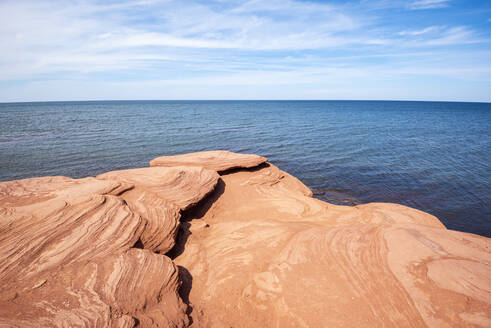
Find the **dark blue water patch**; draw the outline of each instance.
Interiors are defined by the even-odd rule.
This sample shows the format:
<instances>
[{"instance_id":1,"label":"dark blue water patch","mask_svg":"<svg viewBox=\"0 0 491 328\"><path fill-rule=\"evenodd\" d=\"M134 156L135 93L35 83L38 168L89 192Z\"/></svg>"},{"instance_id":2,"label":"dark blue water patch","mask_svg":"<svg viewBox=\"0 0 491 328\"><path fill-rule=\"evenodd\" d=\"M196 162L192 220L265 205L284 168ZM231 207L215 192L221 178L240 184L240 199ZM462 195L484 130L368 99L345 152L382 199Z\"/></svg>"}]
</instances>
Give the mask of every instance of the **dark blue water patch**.
<instances>
[{"instance_id":1,"label":"dark blue water patch","mask_svg":"<svg viewBox=\"0 0 491 328\"><path fill-rule=\"evenodd\" d=\"M317 197L336 204L351 205L370 202L394 202L417 208L435 215L449 228L491 236L490 186L491 140L491 103L406 102L384 101L114 101L110 102L69 102L0 104L0 181L47 175L64 175L76 178L95 175L111 170L147 166L150 160L159 156L214 149L224 149L267 156L273 163L297 177L309 186Z\"/></svg>"}]
</instances>

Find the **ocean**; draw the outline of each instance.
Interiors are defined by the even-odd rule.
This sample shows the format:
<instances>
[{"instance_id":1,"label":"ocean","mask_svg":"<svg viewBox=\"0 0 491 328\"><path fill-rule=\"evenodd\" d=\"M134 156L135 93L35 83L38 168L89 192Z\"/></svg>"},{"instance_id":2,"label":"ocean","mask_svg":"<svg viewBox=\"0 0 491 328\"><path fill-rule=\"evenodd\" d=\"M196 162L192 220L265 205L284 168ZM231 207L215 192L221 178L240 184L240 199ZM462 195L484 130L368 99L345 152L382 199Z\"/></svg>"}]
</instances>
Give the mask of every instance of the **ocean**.
<instances>
[{"instance_id":1,"label":"ocean","mask_svg":"<svg viewBox=\"0 0 491 328\"><path fill-rule=\"evenodd\" d=\"M313 190L315 197L337 204L353 205L371 202L393 202L416 208L437 216L448 228L491 237L491 103L477 103L379 101L96 101L88 102L0 103L0 181L50 175L63 175L76 178L95 175L112 170L147 166L151 159L160 156L216 149L224 149L242 153L253 153L268 157L273 164L297 177Z\"/></svg>"}]
</instances>

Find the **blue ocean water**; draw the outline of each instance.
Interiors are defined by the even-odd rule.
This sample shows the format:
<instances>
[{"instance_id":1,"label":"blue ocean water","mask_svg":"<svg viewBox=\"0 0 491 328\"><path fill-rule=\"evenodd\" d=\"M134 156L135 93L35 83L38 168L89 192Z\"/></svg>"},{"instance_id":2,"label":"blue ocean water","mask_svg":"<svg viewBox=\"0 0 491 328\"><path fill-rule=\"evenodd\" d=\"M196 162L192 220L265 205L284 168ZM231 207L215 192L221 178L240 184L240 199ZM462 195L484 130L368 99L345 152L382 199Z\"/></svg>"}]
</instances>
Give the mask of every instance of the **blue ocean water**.
<instances>
[{"instance_id":1,"label":"blue ocean water","mask_svg":"<svg viewBox=\"0 0 491 328\"><path fill-rule=\"evenodd\" d=\"M72 177L92 176L111 170L147 166L150 160L159 156L214 149L223 149L266 156L276 165L297 177L312 189L316 197L333 203L351 205L369 202L395 202L423 210L437 216L448 228L491 236L491 103L407 102L383 101L109 101L102 102L0 103L0 181L48 175L64 175Z\"/></svg>"}]
</instances>

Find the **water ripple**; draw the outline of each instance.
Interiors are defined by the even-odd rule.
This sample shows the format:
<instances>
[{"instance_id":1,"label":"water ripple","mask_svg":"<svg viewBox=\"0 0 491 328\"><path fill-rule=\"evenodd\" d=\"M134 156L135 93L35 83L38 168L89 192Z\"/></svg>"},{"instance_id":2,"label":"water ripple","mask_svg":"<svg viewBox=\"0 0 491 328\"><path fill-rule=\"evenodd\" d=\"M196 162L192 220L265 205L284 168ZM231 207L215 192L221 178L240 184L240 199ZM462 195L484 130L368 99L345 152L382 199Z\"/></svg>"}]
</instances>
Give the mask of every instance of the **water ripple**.
<instances>
[{"instance_id":1,"label":"water ripple","mask_svg":"<svg viewBox=\"0 0 491 328\"><path fill-rule=\"evenodd\" d=\"M213 149L227 149L239 152L257 153L269 157L272 162L299 178L312 188L316 197L338 204L351 205L375 201L394 202L412 206L436 215L450 228L491 236L491 167L491 104L470 103L343 101L266 101L144 102L83 102L0 104L0 181L45 175L61 175L81 177L129 167L147 166L151 159L158 156Z\"/></svg>"}]
</instances>

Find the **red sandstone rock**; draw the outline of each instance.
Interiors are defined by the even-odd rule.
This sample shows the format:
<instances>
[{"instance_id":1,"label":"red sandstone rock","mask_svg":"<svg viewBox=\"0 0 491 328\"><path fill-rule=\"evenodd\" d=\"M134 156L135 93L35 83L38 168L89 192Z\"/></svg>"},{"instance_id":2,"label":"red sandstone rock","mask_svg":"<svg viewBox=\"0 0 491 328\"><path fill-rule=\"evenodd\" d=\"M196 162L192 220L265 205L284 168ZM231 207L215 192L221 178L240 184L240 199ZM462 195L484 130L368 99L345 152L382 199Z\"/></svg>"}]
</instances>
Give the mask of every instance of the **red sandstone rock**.
<instances>
[{"instance_id":1,"label":"red sandstone rock","mask_svg":"<svg viewBox=\"0 0 491 328\"><path fill-rule=\"evenodd\" d=\"M162 253L166 253L173 247L179 225L180 209L186 209L196 204L204 197L213 190L219 178L217 173L213 171L195 167L156 167L154 168L146 168L125 170L109 172L98 176L98 179L117 181L121 183L133 185L133 189L121 193L120 197L125 200L129 207L146 221L146 225L140 239L144 248Z\"/></svg>"},{"instance_id":2,"label":"red sandstone rock","mask_svg":"<svg viewBox=\"0 0 491 328\"><path fill-rule=\"evenodd\" d=\"M29 278L42 272L79 261L85 261L120 253L132 247L137 241L144 227L141 218L130 210L123 200L107 193L119 187L120 183L113 181L104 181L91 178L76 180L65 178L47 178L23 180L21 184L9 182L0 183L0 190L10 192L1 198L0 221L1 232L0 243L0 281L4 284ZM60 181L63 189L55 190ZM23 194L30 196L28 201Z\"/></svg>"},{"instance_id":3,"label":"red sandstone rock","mask_svg":"<svg viewBox=\"0 0 491 328\"><path fill-rule=\"evenodd\" d=\"M201 327L398 327L489 326L491 318L491 239L466 233L447 230L434 216L401 205L380 203L351 207L332 205L309 197L301 183L287 176L281 178L282 172L272 165L253 172L242 171L222 176L225 187L223 192L204 215L191 220L185 243L185 250L173 261L187 269L193 278L189 298L194 322Z\"/></svg>"},{"instance_id":4,"label":"red sandstone rock","mask_svg":"<svg viewBox=\"0 0 491 328\"><path fill-rule=\"evenodd\" d=\"M64 177L50 177L20 180L0 183L0 325L23 327L33 326L58 326L133 327L137 322L142 326L179 327L187 325L186 307L177 295L179 283L176 267L169 258L149 251L164 253L172 248L179 225L180 207L186 208L198 202L213 189L218 180L218 173L198 168L149 168L140 170L112 172L98 178L72 179ZM150 250L132 249L136 245Z\"/></svg>"},{"instance_id":5,"label":"red sandstone rock","mask_svg":"<svg viewBox=\"0 0 491 328\"><path fill-rule=\"evenodd\" d=\"M267 160L254 155L241 155L224 152L206 152L173 157L175 161L164 161L168 166L181 165L196 167L158 167L110 172L94 178L77 179L50 177L13 181L0 183L0 326L27 327L51 326L126 327L183 327L191 323L186 313L190 313L194 327L442 327L491 326L491 239L476 235L448 230L434 216L401 205L376 203L352 207L332 205L313 198L310 190L297 179L267 163L254 170L229 171L220 178L216 172L232 168L257 166ZM181 210L187 221L177 235ZM174 261L163 255L173 248L177 236L177 244L171 252Z\"/></svg>"},{"instance_id":6,"label":"red sandstone rock","mask_svg":"<svg viewBox=\"0 0 491 328\"><path fill-rule=\"evenodd\" d=\"M221 150L222 151L208 151L172 156L165 156L154 159L150 162L150 166L198 166L217 171L219 172L239 168L250 168L255 167L267 161L267 158L252 154L239 154Z\"/></svg>"},{"instance_id":7,"label":"red sandstone rock","mask_svg":"<svg viewBox=\"0 0 491 328\"><path fill-rule=\"evenodd\" d=\"M115 171L110 172L97 176L98 179L113 180L122 183L134 185L147 191L154 193L159 197L175 204L184 210L196 204L205 196L214 189L219 177L216 172L198 167L181 167L161 167L143 168Z\"/></svg>"},{"instance_id":8,"label":"red sandstone rock","mask_svg":"<svg viewBox=\"0 0 491 328\"><path fill-rule=\"evenodd\" d=\"M21 285L9 286L0 295L0 325L24 327L55 326L72 327L76 326L97 327L133 327L137 321L141 326L184 327L189 322L185 313L186 307L179 298L177 291L179 286L177 269L170 259L163 255L153 254L146 250L132 249L118 256L108 256L97 261L90 261L70 265L45 273L25 282Z\"/></svg>"}]
</instances>

